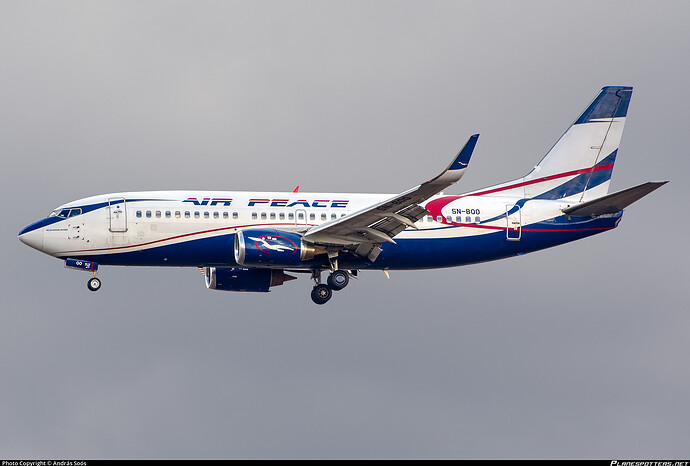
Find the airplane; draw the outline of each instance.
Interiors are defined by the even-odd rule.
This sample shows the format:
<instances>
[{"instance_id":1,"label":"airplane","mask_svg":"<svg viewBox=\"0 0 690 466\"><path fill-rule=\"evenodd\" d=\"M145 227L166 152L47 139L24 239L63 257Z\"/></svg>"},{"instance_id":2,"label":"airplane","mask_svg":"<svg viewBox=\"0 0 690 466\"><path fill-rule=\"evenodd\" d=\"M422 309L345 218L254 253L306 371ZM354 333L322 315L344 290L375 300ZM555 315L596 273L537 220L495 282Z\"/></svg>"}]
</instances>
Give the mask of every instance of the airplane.
<instances>
[{"instance_id":1,"label":"airplane","mask_svg":"<svg viewBox=\"0 0 690 466\"><path fill-rule=\"evenodd\" d=\"M264 292L297 278L289 273L309 273L314 283L310 296L315 304L324 304L363 270L399 270L443 268L507 258L563 244L617 228L626 207L668 182L647 182L609 195L609 186L632 94L632 87L606 86L527 176L460 195L446 195L441 192L462 179L480 135L474 133L441 174L399 194L355 194L286 192L176 191L122 192L95 196L67 203L19 231L19 239L30 247L65 261L65 267L93 273L86 286L93 292L101 288L98 265L196 267L202 271L207 289L230 291ZM325 283L321 280L324 270L329 274Z\"/></svg>"}]
</instances>

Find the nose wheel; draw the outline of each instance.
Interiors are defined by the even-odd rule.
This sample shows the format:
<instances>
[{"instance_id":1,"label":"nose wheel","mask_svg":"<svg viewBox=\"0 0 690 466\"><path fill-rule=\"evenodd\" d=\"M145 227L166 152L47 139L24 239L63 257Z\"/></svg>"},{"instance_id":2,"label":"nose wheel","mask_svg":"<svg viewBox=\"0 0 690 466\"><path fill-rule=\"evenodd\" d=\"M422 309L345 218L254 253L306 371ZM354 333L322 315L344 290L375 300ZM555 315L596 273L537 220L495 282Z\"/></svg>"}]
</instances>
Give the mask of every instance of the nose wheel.
<instances>
[{"instance_id":1,"label":"nose wheel","mask_svg":"<svg viewBox=\"0 0 690 466\"><path fill-rule=\"evenodd\" d=\"M91 291L98 291L101 287L101 283L100 279L96 277L93 277L88 280L87 284L87 288Z\"/></svg>"}]
</instances>

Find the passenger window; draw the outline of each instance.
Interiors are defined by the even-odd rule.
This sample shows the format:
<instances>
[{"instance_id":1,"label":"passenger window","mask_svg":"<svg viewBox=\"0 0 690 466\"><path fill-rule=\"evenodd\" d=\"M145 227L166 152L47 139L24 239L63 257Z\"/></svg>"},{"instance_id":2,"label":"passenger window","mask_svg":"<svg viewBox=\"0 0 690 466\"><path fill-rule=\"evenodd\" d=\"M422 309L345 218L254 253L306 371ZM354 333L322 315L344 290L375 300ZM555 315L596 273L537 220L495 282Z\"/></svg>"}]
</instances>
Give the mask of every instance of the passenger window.
<instances>
[{"instance_id":1,"label":"passenger window","mask_svg":"<svg viewBox=\"0 0 690 466\"><path fill-rule=\"evenodd\" d=\"M270 213L270 218L271 220L275 220L276 218L276 214L273 212Z\"/></svg>"},{"instance_id":2,"label":"passenger window","mask_svg":"<svg viewBox=\"0 0 690 466\"><path fill-rule=\"evenodd\" d=\"M457 223L461 223L462 218L460 218L462 217L458 215L457 217L456 215L456 221Z\"/></svg>"},{"instance_id":3,"label":"passenger window","mask_svg":"<svg viewBox=\"0 0 690 466\"><path fill-rule=\"evenodd\" d=\"M466 223L471 223L471 218L470 216L466 216Z\"/></svg>"},{"instance_id":4,"label":"passenger window","mask_svg":"<svg viewBox=\"0 0 690 466\"><path fill-rule=\"evenodd\" d=\"M165 217L167 218L171 218L171 211L166 211L165 213Z\"/></svg>"},{"instance_id":5,"label":"passenger window","mask_svg":"<svg viewBox=\"0 0 690 466\"><path fill-rule=\"evenodd\" d=\"M155 217L157 218L161 218L161 211L156 211L155 213Z\"/></svg>"},{"instance_id":6,"label":"passenger window","mask_svg":"<svg viewBox=\"0 0 690 466\"><path fill-rule=\"evenodd\" d=\"M442 215L441 217L440 215L436 217L436 221L440 223L442 222Z\"/></svg>"},{"instance_id":7,"label":"passenger window","mask_svg":"<svg viewBox=\"0 0 690 466\"><path fill-rule=\"evenodd\" d=\"M333 213L331 215L331 219L334 220L337 218L337 214Z\"/></svg>"},{"instance_id":8,"label":"passenger window","mask_svg":"<svg viewBox=\"0 0 690 466\"><path fill-rule=\"evenodd\" d=\"M138 210L137 212L136 210L136 216L137 218L141 218L142 216L142 211Z\"/></svg>"},{"instance_id":9,"label":"passenger window","mask_svg":"<svg viewBox=\"0 0 690 466\"><path fill-rule=\"evenodd\" d=\"M475 223L481 223L480 218L478 215L476 218L475 216Z\"/></svg>"},{"instance_id":10,"label":"passenger window","mask_svg":"<svg viewBox=\"0 0 690 466\"><path fill-rule=\"evenodd\" d=\"M327 215L326 213L322 213L321 216L321 220L323 221L327 220Z\"/></svg>"},{"instance_id":11,"label":"passenger window","mask_svg":"<svg viewBox=\"0 0 690 466\"><path fill-rule=\"evenodd\" d=\"M210 213L207 211L204 212L204 217L205 219L209 219L210 217Z\"/></svg>"},{"instance_id":12,"label":"passenger window","mask_svg":"<svg viewBox=\"0 0 690 466\"><path fill-rule=\"evenodd\" d=\"M213 217L214 219L218 219L219 217L219 211L218 213L217 211L213 213Z\"/></svg>"},{"instance_id":13,"label":"passenger window","mask_svg":"<svg viewBox=\"0 0 690 466\"><path fill-rule=\"evenodd\" d=\"M223 217L224 219L228 219L229 217L229 213L227 212L223 212Z\"/></svg>"},{"instance_id":14,"label":"passenger window","mask_svg":"<svg viewBox=\"0 0 690 466\"><path fill-rule=\"evenodd\" d=\"M175 216L176 218L180 218L181 216L181 212L179 211L175 211Z\"/></svg>"},{"instance_id":15,"label":"passenger window","mask_svg":"<svg viewBox=\"0 0 690 466\"><path fill-rule=\"evenodd\" d=\"M237 212L233 212L233 216L232 214L233 219L237 219L238 218L238 214Z\"/></svg>"},{"instance_id":16,"label":"passenger window","mask_svg":"<svg viewBox=\"0 0 690 466\"><path fill-rule=\"evenodd\" d=\"M446 217L446 221L449 223L452 223L452 218L450 215Z\"/></svg>"},{"instance_id":17,"label":"passenger window","mask_svg":"<svg viewBox=\"0 0 690 466\"><path fill-rule=\"evenodd\" d=\"M314 213L310 213L309 218L311 220L315 220L315 215Z\"/></svg>"},{"instance_id":18,"label":"passenger window","mask_svg":"<svg viewBox=\"0 0 690 466\"><path fill-rule=\"evenodd\" d=\"M285 213L281 212L280 214L279 212L279 218L280 220L284 220L285 218Z\"/></svg>"},{"instance_id":19,"label":"passenger window","mask_svg":"<svg viewBox=\"0 0 690 466\"><path fill-rule=\"evenodd\" d=\"M288 218L289 220L293 220L294 218L294 213L290 212L289 214L288 212Z\"/></svg>"},{"instance_id":20,"label":"passenger window","mask_svg":"<svg viewBox=\"0 0 690 466\"><path fill-rule=\"evenodd\" d=\"M194 218L200 218L200 213L199 211L195 211L194 214Z\"/></svg>"},{"instance_id":21,"label":"passenger window","mask_svg":"<svg viewBox=\"0 0 690 466\"><path fill-rule=\"evenodd\" d=\"M146 218L151 218L152 216L152 215L151 211L146 211Z\"/></svg>"},{"instance_id":22,"label":"passenger window","mask_svg":"<svg viewBox=\"0 0 690 466\"><path fill-rule=\"evenodd\" d=\"M267 218L267 214L264 212L261 213L261 218L262 220L266 220Z\"/></svg>"},{"instance_id":23,"label":"passenger window","mask_svg":"<svg viewBox=\"0 0 690 466\"><path fill-rule=\"evenodd\" d=\"M257 214L256 212L252 212L252 219L256 220L257 218Z\"/></svg>"},{"instance_id":24,"label":"passenger window","mask_svg":"<svg viewBox=\"0 0 690 466\"><path fill-rule=\"evenodd\" d=\"M344 212L342 215L341 213L341 218L346 216L346 215Z\"/></svg>"},{"instance_id":25,"label":"passenger window","mask_svg":"<svg viewBox=\"0 0 690 466\"><path fill-rule=\"evenodd\" d=\"M431 216L427 216L427 222L431 222L433 221L433 217Z\"/></svg>"},{"instance_id":26,"label":"passenger window","mask_svg":"<svg viewBox=\"0 0 690 466\"><path fill-rule=\"evenodd\" d=\"M298 219L300 220L304 220L305 216L304 218L304 213L300 212L298 214Z\"/></svg>"}]
</instances>

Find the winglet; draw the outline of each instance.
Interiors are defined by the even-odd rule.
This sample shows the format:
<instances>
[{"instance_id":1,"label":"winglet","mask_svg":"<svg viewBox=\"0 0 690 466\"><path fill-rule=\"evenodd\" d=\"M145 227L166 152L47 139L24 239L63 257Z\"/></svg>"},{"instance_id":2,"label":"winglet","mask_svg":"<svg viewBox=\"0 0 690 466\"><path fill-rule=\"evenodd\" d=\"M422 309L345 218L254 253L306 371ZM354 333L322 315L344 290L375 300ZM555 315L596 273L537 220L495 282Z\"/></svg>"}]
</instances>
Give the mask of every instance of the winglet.
<instances>
[{"instance_id":1,"label":"winglet","mask_svg":"<svg viewBox=\"0 0 690 466\"><path fill-rule=\"evenodd\" d=\"M469 139L463 148L459 152L447 168L441 174L427 182L438 186L438 189L432 194L435 194L458 181L463 175L468 166L471 157L480 134L473 134Z\"/></svg>"},{"instance_id":2,"label":"winglet","mask_svg":"<svg viewBox=\"0 0 690 466\"><path fill-rule=\"evenodd\" d=\"M476 145L479 135L480 134L473 134L469 139L465 145L460 151L453 162L448 166L447 170L455 170L467 168L471 157Z\"/></svg>"}]
</instances>

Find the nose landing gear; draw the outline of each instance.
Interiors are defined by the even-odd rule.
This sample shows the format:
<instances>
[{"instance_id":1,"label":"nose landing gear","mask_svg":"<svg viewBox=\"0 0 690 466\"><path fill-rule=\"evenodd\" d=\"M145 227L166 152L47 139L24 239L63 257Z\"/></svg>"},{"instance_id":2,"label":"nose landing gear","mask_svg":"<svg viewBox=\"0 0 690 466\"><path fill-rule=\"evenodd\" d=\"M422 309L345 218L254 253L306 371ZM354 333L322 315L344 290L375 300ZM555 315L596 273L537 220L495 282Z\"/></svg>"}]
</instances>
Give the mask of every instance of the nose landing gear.
<instances>
[{"instance_id":1,"label":"nose landing gear","mask_svg":"<svg viewBox=\"0 0 690 466\"><path fill-rule=\"evenodd\" d=\"M98 291L101 287L101 283L100 279L96 276L98 272L98 263L91 261L79 259L73 259L69 258L65 260L65 267L70 269L79 270L85 271L93 273L92 278L89 279L87 283L87 288L91 291Z\"/></svg>"},{"instance_id":2,"label":"nose landing gear","mask_svg":"<svg viewBox=\"0 0 690 466\"><path fill-rule=\"evenodd\" d=\"M87 283L87 288L91 291L98 291L101 287L101 283L100 279L94 276L94 277L90 278Z\"/></svg>"}]
</instances>

